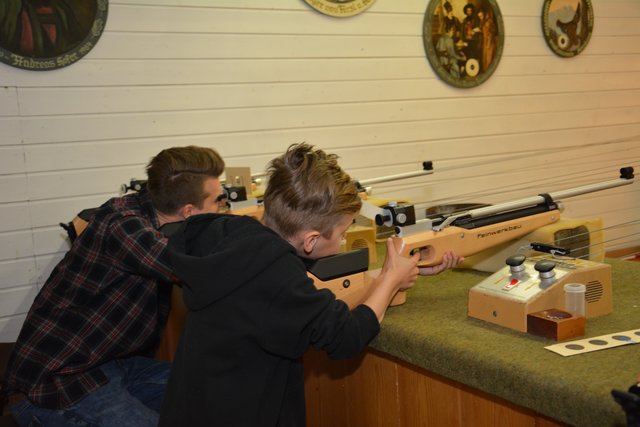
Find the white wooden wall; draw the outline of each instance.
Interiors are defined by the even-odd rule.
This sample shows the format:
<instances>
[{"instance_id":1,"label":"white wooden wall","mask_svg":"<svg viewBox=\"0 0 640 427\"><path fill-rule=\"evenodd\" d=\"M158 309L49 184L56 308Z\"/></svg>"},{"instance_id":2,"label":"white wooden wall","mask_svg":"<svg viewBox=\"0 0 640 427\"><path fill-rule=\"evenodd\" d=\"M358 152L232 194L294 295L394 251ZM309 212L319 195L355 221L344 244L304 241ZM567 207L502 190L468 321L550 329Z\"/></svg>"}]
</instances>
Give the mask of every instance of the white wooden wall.
<instances>
[{"instance_id":1,"label":"white wooden wall","mask_svg":"<svg viewBox=\"0 0 640 427\"><path fill-rule=\"evenodd\" d=\"M95 206L118 193L121 185L133 177L144 178L144 165L161 149L176 145L198 144L217 148L230 166L250 166L255 173L293 142L306 141L340 155L344 168L359 180L418 170L422 160L433 160L436 172L432 176L375 185L375 196L408 198L420 207L455 202L500 202L615 178L621 166L640 166L640 2L636 0L594 0L595 29L588 47L576 58L561 58L550 51L542 36L541 21L542 0L499 0L506 32L503 57L494 75L480 87L458 90L441 81L430 68L422 45L422 23L428 0L378 0L363 14L349 18L334 18L317 13L301 0L110 0L107 26L96 47L82 60L66 68L45 72L23 71L0 63L0 342L14 339L36 292L68 247L60 222L70 220L80 209ZM609 250L640 246L639 225L620 228L619 224L637 220L640 209L640 184L565 200L567 217L602 217L605 221Z\"/></svg>"}]
</instances>

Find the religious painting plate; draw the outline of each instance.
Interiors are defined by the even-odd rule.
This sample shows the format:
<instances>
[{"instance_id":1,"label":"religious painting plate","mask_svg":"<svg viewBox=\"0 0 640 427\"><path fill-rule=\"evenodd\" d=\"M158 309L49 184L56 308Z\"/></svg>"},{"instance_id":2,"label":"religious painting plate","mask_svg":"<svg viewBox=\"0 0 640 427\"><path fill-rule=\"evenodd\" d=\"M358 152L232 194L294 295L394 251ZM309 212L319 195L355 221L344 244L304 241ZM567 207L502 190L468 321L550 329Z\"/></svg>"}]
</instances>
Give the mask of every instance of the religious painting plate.
<instances>
[{"instance_id":1,"label":"religious painting plate","mask_svg":"<svg viewBox=\"0 0 640 427\"><path fill-rule=\"evenodd\" d=\"M502 55L504 40L504 26L500 10L495 0L430 0L425 13L423 27L423 41L427 57L431 66L438 76L452 86L463 88L475 87L486 81L496 69Z\"/></svg>"},{"instance_id":2,"label":"religious painting plate","mask_svg":"<svg viewBox=\"0 0 640 427\"><path fill-rule=\"evenodd\" d=\"M42 71L62 68L74 63L84 56L94 47L102 33L106 22L108 5L108 0L0 0L0 62L22 69Z\"/></svg>"},{"instance_id":3,"label":"religious painting plate","mask_svg":"<svg viewBox=\"0 0 640 427\"><path fill-rule=\"evenodd\" d=\"M590 0L545 0L543 5L542 18L542 25L545 41L554 53L563 57L571 57L579 54L585 48L589 41L593 30L594 18L593 8Z\"/></svg>"},{"instance_id":4,"label":"religious painting plate","mask_svg":"<svg viewBox=\"0 0 640 427\"><path fill-rule=\"evenodd\" d=\"M348 17L356 15L366 10L373 4L375 0L305 0L306 3L316 10L324 14L335 17Z\"/></svg>"}]
</instances>

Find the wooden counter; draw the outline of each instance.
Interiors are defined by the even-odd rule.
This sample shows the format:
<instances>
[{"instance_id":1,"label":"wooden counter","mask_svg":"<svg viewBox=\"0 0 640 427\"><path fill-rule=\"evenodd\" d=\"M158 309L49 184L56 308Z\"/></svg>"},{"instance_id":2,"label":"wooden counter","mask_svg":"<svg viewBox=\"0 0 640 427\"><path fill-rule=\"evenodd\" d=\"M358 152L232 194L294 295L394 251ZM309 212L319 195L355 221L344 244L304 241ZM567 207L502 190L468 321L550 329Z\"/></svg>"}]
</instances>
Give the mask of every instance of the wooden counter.
<instances>
[{"instance_id":1,"label":"wooden counter","mask_svg":"<svg viewBox=\"0 0 640 427\"><path fill-rule=\"evenodd\" d=\"M305 389L307 408L307 427L395 427L458 426L517 427L521 426L556 427L565 425L507 401L440 376L373 349L369 349L356 359L347 361L331 361L323 353L309 352L305 357Z\"/></svg>"}]
</instances>

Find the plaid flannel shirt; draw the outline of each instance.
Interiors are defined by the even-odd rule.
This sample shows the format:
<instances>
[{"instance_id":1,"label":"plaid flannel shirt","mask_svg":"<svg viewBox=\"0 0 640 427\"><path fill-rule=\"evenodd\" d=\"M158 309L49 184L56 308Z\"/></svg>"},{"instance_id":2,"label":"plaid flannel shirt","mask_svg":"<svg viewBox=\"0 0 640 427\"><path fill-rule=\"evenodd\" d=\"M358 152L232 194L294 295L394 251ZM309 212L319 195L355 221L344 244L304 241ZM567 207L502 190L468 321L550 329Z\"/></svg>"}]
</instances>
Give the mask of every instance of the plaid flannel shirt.
<instances>
[{"instance_id":1,"label":"plaid flannel shirt","mask_svg":"<svg viewBox=\"0 0 640 427\"><path fill-rule=\"evenodd\" d=\"M72 405L108 381L98 366L111 360L139 355L152 357L157 349L170 307L171 284L177 282L170 266L166 249L167 239L158 231L159 221L147 192L109 200L100 207L86 229L74 242L70 250L55 268L35 299L24 323L11 358L7 374L8 391L22 391L36 405L49 408L63 408Z\"/></svg>"}]
</instances>

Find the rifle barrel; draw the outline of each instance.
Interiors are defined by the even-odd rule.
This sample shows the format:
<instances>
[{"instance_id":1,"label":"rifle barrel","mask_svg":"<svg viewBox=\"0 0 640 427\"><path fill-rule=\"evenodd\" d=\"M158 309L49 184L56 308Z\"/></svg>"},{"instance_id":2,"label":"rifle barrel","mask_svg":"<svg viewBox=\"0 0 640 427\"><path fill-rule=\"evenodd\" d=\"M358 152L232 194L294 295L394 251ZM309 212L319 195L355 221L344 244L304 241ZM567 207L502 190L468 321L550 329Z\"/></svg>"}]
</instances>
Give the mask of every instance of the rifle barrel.
<instances>
[{"instance_id":1,"label":"rifle barrel","mask_svg":"<svg viewBox=\"0 0 640 427\"><path fill-rule=\"evenodd\" d=\"M539 195L514 201L502 203L480 208L473 209L466 212L473 218L483 217L511 210L542 204L547 202L547 198L543 195ZM561 199L617 187L633 183L633 179L627 178L619 178L619 179L598 183L591 184L547 194L554 201Z\"/></svg>"},{"instance_id":2,"label":"rifle barrel","mask_svg":"<svg viewBox=\"0 0 640 427\"><path fill-rule=\"evenodd\" d=\"M409 178L431 174L433 174L434 170L422 170L418 171L404 173L382 177L367 179L369 180L363 180L359 181L360 185L365 186L376 184L381 182L385 182Z\"/></svg>"}]
</instances>

